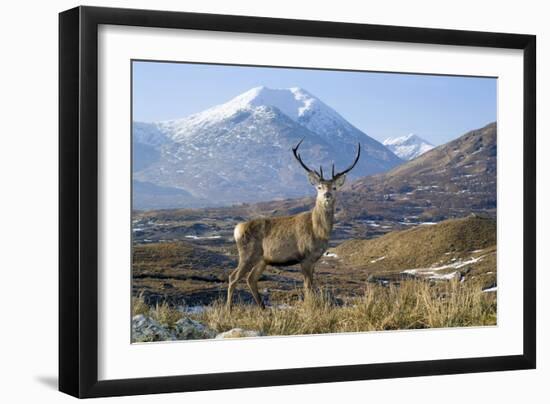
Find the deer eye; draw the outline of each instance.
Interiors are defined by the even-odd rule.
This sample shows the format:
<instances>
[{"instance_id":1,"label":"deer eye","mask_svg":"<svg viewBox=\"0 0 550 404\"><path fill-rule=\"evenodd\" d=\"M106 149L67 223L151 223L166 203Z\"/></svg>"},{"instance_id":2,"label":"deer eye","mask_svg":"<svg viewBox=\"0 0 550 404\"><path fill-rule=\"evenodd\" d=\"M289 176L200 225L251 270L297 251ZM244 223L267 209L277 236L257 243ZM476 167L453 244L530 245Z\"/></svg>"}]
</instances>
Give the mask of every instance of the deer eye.
<instances>
[{"instance_id":1,"label":"deer eye","mask_svg":"<svg viewBox=\"0 0 550 404\"><path fill-rule=\"evenodd\" d=\"M332 187L332 191L333 189L335 192L336 188L337 187Z\"/></svg>"}]
</instances>

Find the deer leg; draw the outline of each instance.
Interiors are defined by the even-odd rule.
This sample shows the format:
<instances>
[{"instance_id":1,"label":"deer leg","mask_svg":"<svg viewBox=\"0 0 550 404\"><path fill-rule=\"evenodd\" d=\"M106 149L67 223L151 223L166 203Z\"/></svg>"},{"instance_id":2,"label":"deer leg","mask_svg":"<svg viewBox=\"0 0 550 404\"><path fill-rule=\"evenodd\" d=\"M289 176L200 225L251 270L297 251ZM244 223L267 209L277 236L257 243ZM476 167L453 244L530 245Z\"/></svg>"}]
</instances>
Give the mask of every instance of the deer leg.
<instances>
[{"instance_id":1,"label":"deer leg","mask_svg":"<svg viewBox=\"0 0 550 404\"><path fill-rule=\"evenodd\" d=\"M228 282L227 299L227 306L229 309L231 308L233 291L235 286L238 281L242 279L245 275L247 273L253 268L254 262L250 256L245 259L241 259L237 267L229 276Z\"/></svg>"},{"instance_id":2,"label":"deer leg","mask_svg":"<svg viewBox=\"0 0 550 404\"><path fill-rule=\"evenodd\" d=\"M258 287L257 284L258 280L265 269L266 265L263 260L256 264L247 277L247 283L257 304L263 309L265 309L265 306L258 291Z\"/></svg>"},{"instance_id":3,"label":"deer leg","mask_svg":"<svg viewBox=\"0 0 550 404\"><path fill-rule=\"evenodd\" d=\"M305 262L301 264L301 271L304 277L304 291L306 296L311 294L313 291L313 277L314 267L313 263Z\"/></svg>"}]
</instances>

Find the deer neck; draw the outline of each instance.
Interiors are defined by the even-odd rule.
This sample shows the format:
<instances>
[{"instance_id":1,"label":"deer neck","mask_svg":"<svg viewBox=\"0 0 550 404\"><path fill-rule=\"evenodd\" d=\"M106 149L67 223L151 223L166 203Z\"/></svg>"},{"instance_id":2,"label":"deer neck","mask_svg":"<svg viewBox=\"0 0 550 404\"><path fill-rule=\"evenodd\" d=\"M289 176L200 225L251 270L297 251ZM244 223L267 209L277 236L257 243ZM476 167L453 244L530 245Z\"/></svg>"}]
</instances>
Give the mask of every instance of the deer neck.
<instances>
[{"instance_id":1,"label":"deer neck","mask_svg":"<svg viewBox=\"0 0 550 404\"><path fill-rule=\"evenodd\" d=\"M321 202L317 202L312 212L312 216L313 232L316 237L321 239L328 240L330 236L332 230L334 218L334 205L329 207L325 205Z\"/></svg>"}]
</instances>

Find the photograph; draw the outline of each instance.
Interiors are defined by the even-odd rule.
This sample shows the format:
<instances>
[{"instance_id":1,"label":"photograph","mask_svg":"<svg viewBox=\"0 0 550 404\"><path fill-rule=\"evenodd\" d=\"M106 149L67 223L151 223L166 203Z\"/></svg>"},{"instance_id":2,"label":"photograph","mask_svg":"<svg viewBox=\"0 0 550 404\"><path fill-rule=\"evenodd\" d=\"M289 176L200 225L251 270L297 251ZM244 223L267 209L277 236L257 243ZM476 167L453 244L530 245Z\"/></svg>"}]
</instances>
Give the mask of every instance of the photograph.
<instances>
[{"instance_id":1,"label":"photograph","mask_svg":"<svg viewBox=\"0 0 550 404\"><path fill-rule=\"evenodd\" d=\"M5 3L2 88L4 104L2 255L4 309L0 401L6 403L75 403L76 399L109 399L109 404L301 403L332 404L360 396L372 401L438 404L537 402L549 395L550 351L543 344L550 339L550 271L543 268L550 260L550 190L544 173L550 173L550 135L550 74L550 24L542 2L462 2L452 8L434 0L383 2L277 2L201 0L159 2L98 0L87 6L73 1L49 2L30 1Z\"/></svg>"},{"instance_id":2,"label":"photograph","mask_svg":"<svg viewBox=\"0 0 550 404\"><path fill-rule=\"evenodd\" d=\"M497 115L497 78L194 63L175 61L131 60L132 102L132 314L132 343L144 342L322 334L497 325Z\"/></svg>"}]
</instances>

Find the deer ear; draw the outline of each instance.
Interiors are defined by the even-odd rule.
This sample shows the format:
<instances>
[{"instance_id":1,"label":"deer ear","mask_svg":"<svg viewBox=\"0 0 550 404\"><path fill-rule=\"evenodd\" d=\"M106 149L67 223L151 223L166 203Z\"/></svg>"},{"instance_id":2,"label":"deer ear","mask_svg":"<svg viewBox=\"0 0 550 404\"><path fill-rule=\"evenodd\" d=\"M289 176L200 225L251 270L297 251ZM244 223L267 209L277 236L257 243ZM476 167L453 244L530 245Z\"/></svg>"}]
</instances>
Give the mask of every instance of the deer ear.
<instances>
[{"instance_id":1,"label":"deer ear","mask_svg":"<svg viewBox=\"0 0 550 404\"><path fill-rule=\"evenodd\" d=\"M344 185L346 178L346 174L342 175L335 180L334 185L338 188L342 187Z\"/></svg>"},{"instance_id":2,"label":"deer ear","mask_svg":"<svg viewBox=\"0 0 550 404\"><path fill-rule=\"evenodd\" d=\"M308 174L308 178L311 184L315 186L319 184L320 183L320 179L318 175L317 174L313 172L309 172Z\"/></svg>"}]
</instances>

